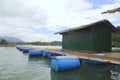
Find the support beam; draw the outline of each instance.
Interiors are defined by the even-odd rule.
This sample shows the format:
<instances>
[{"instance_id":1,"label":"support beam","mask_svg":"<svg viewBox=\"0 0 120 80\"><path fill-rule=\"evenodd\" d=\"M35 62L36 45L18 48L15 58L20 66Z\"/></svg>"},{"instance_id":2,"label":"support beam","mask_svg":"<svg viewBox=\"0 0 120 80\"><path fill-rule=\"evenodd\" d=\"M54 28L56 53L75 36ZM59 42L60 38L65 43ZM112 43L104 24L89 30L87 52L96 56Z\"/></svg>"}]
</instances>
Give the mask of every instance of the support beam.
<instances>
[{"instance_id":1,"label":"support beam","mask_svg":"<svg viewBox=\"0 0 120 80\"><path fill-rule=\"evenodd\" d=\"M120 12L120 7L115 9L105 11L105 12L100 13L102 14L106 14L107 13L112 14L110 13Z\"/></svg>"}]
</instances>

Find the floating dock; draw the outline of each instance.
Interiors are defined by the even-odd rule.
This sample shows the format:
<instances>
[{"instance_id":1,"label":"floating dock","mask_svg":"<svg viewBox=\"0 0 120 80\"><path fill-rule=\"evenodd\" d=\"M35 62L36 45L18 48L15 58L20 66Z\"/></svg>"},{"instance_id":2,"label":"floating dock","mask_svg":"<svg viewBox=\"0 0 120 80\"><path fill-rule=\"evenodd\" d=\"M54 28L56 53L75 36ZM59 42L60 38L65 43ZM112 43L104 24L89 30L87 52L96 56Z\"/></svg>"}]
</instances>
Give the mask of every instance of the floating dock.
<instances>
[{"instance_id":1,"label":"floating dock","mask_svg":"<svg viewBox=\"0 0 120 80\"><path fill-rule=\"evenodd\" d=\"M31 48L35 50L44 50L50 52L54 52L60 54L64 54L72 56L76 56L81 59L85 59L92 60L100 61L106 63L119 64L120 66L120 52L108 52L104 53L104 56L95 55L98 53L90 52L86 52L76 51L68 50L54 49L46 49L48 48L43 49L30 46L23 46L21 47L27 48Z\"/></svg>"},{"instance_id":2,"label":"floating dock","mask_svg":"<svg viewBox=\"0 0 120 80\"><path fill-rule=\"evenodd\" d=\"M54 52L61 54L63 54L75 56L79 57L81 59L86 59L99 61L107 63L119 64L120 66L120 53L115 52L117 53L112 52L110 53L105 53L105 55L104 56L94 55L97 53L89 53L85 52L87 53L83 52L75 51L70 51L64 50L64 52L60 52L60 50L47 49L47 51Z\"/></svg>"}]
</instances>

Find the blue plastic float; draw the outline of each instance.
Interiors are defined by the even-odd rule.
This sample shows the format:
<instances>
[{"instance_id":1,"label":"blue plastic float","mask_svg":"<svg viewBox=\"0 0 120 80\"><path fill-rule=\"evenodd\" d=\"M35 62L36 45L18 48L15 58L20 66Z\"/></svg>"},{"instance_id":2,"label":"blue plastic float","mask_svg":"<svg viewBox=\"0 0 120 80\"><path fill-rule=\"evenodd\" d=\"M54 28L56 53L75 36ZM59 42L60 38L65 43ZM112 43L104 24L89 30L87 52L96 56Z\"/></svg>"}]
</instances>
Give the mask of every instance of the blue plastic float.
<instances>
[{"instance_id":1,"label":"blue plastic float","mask_svg":"<svg viewBox=\"0 0 120 80\"><path fill-rule=\"evenodd\" d=\"M75 69L80 67L80 62L79 58L78 58L75 56L58 56L54 57L51 61L51 68L52 70L57 72L61 71L65 71Z\"/></svg>"},{"instance_id":2,"label":"blue plastic float","mask_svg":"<svg viewBox=\"0 0 120 80\"><path fill-rule=\"evenodd\" d=\"M105 63L97 60L87 60L88 65L89 64L95 64L93 65L101 64ZM103 53L98 53L93 55L101 56L105 56L105 54Z\"/></svg>"},{"instance_id":3,"label":"blue plastic float","mask_svg":"<svg viewBox=\"0 0 120 80\"><path fill-rule=\"evenodd\" d=\"M21 48L21 51L24 53L28 53L30 49L31 51L31 48Z\"/></svg>"},{"instance_id":4,"label":"blue plastic float","mask_svg":"<svg viewBox=\"0 0 120 80\"><path fill-rule=\"evenodd\" d=\"M29 56L42 56L43 55L43 51L41 50L30 50L29 52Z\"/></svg>"},{"instance_id":5,"label":"blue plastic float","mask_svg":"<svg viewBox=\"0 0 120 80\"><path fill-rule=\"evenodd\" d=\"M22 51L22 47L17 46L16 48L20 51Z\"/></svg>"},{"instance_id":6,"label":"blue plastic float","mask_svg":"<svg viewBox=\"0 0 120 80\"><path fill-rule=\"evenodd\" d=\"M31 48L26 48L17 46L16 48L20 51L22 51L24 53L28 53L30 49L31 51Z\"/></svg>"},{"instance_id":7,"label":"blue plastic float","mask_svg":"<svg viewBox=\"0 0 120 80\"><path fill-rule=\"evenodd\" d=\"M19 46L17 46L16 47L19 51Z\"/></svg>"},{"instance_id":8,"label":"blue plastic float","mask_svg":"<svg viewBox=\"0 0 120 80\"><path fill-rule=\"evenodd\" d=\"M89 64L92 64L97 65L98 64L102 64L103 62L95 60L87 60L88 65Z\"/></svg>"},{"instance_id":9,"label":"blue plastic float","mask_svg":"<svg viewBox=\"0 0 120 80\"><path fill-rule=\"evenodd\" d=\"M48 52L47 54L47 58L51 59L55 57L56 56L65 56L65 54L60 54L52 52Z\"/></svg>"}]
</instances>

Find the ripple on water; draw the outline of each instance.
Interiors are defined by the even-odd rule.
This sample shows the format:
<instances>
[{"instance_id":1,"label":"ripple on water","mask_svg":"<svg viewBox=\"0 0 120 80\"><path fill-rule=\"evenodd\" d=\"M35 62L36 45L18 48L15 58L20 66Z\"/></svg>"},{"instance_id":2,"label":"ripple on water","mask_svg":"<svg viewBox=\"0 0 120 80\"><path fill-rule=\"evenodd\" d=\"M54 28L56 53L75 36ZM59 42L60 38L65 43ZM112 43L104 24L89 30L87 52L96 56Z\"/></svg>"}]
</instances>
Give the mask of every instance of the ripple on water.
<instances>
[{"instance_id":1,"label":"ripple on water","mask_svg":"<svg viewBox=\"0 0 120 80\"><path fill-rule=\"evenodd\" d=\"M21 52L20 52L15 48L7 48L5 47L1 48L0 46L0 80L120 80L120 66L112 65L100 65L96 66L94 65L90 65L84 62L80 67L79 69L63 72L58 72L51 71L50 66L50 60L44 57L29 57L28 54L24 54Z\"/></svg>"}]
</instances>

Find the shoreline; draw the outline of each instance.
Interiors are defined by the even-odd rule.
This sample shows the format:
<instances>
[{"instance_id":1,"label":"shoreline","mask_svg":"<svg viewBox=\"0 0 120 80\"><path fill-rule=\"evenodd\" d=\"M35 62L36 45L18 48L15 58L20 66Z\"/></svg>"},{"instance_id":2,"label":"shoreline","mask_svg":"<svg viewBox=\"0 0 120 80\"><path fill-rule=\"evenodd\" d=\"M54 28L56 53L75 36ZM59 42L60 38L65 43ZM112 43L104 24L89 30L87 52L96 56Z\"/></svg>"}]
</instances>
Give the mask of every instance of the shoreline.
<instances>
[{"instance_id":1,"label":"shoreline","mask_svg":"<svg viewBox=\"0 0 120 80\"><path fill-rule=\"evenodd\" d=\"M14 44L10 44L6 45L0 45L0 47L16 47L16 45Z\"/></svg>"}]
</instances>

